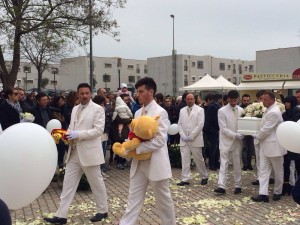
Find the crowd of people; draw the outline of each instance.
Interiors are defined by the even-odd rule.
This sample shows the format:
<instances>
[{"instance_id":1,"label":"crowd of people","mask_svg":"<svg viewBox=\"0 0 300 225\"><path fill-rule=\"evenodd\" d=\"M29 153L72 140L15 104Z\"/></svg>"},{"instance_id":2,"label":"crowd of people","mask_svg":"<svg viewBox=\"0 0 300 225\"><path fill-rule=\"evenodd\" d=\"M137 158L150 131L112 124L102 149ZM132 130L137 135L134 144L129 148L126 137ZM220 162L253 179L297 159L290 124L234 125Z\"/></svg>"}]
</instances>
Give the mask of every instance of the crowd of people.
<instances>
[{"instance_id":1,"label":"crowd of people","mask_svg":"<svg viewBox=\"0 0 300 225\"><path fill-rule=\"evenodd\" d=\"M299 186L299 182L295 182L297 176L300 172L300 155L282 148L278 143L275 132L278 125L284 121L293 121L297 122L300 118L300 90L293 96L284 97L280 92L281 101L285 104L285 112L281 115L273 92L262 90L257 92L255 101L262 102L267 109L262 118L260 129L256 135L242 135L237 132L237 119L243 116L243 109L252 103L250 95L244 94L241 98L236 90L229 91L227 95L215 94L207 94L204 99L191 93L186 93L175 98L171 96L165 96L161 93L156 93L156 84L153 79L146 77L136 83L137 95L133 95L127 88L127 84L122 84L120 90L116 92L107 92L105 88L99 88L96 95L92 96L91 87L87 84L80 84L76 90L69 93L51 97L42 92L26 94L22 88L9 88L0 95L0 122L3 131L14 124L22 122L22 113L31 112L35 118L33 122L46 128L47 123L52 119L60 120L63 129L68 129L67 137L71 141L69 147L62 141L57 144L58 158L57 164L60 169L66 165L66 172L64 181L60 207L53 218L45 218L49 223L66 224L69 207L74 197L81 175L85 173L92 189L97 207L97 214L90 220L93 222L100 221L108 216L106 188L103 181L106 176L105 172L110 169L105 163L106 151L110 150L109 162L111 166L114 162L118 169L123 170L129 163L126 159L114 154L111 148L115 142L124 142L127 138L130 131L129 125L132 119L145 114L151 116L159 115L159 130L153 139L144 142L136 149L137 153L153 152L150 160L140 162L132 159L130 171L130 187L127 208L124 216L120 219L120 224L135 224L143 203L143 198L149 183L153 187L162 222L166 224L175 224L175 211L169 188L169 179L172 175L168 155L168 145L179 144L182 164L182 171L181 180L177 185L181 186L190 185L191 173L191 157L196 166L201 178L200 185L205 185L209 182L208 177L209 171L219 171L217 186L213 191L217 194L226 194L228 170L229 163L233 165L234 187L234 194L242 193L241 181L242 177L242 170L254 170L253 165L256 166L257 178L251 185L259 185L259 194L250 198L256 202L269 202L268 185L274 183L274 191L272 199L277 202L282 195L294 193L295 198L299 197L299 191L295 192L294 185ZM178 123L179 133L176 135L167 135L168 125ZM89 153L84 149L88 147Z\"/></svg>"}]
</instances>

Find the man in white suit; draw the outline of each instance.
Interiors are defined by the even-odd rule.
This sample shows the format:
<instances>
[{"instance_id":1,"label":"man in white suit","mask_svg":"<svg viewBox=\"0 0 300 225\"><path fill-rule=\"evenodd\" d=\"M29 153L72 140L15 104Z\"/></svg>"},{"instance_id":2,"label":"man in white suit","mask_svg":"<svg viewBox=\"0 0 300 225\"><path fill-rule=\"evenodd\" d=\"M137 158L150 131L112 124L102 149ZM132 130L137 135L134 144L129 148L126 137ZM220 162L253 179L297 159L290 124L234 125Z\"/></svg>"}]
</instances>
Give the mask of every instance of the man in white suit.
<instances>
[{"instance_id":1,"label":"man in white suit","mask_svg":"<svg viewBox=\"0 0 300 225\"><path fill-rule=\"evenodd\" d=\"M72 142L70 144L66 161L66 167L65 174L61 196L61 202L56 214L53 218L44 218L45 221L55 224L66 224L68 212L73 199L81 177L84 172L91 187L95 202L96 202L97 214L91 218L91 222L100 221L108 216L107 213L108 209L106 188L99 167L99 165L104 163L103 151L100 137L104 131L105 115L104 109L100 106L91 101L91 97L92 93L91 88L86 82L78 85L77 91L80 104L74 107L72 111L70 125L67 134L67 138Z\"/></svg>"},{"instance_id":2,"label":"man in white suit","mask_svg":"<svg viewBox=\"0 0 300 225\"><path fill-rule=\"evenodd\" d=\"M276 130L279 125L283 120L281 112L279 108L275 102L275 95L271 92L265 92L263 96L263 104L267 109L262 118L258 134L253 135L255 139L259 141L260 145L260 160L259 195L251 197L252 200L256 202L269 202L268 191L269 179L273 168L274 174L274 179L275 181L273 195L273 200L276 201L280 200L281 192L282 194L283 178L283 156L288 152L282 148L278 142L276 135Z\"/></svg>"},{"instance_id":3,"label":"man in white suit","mask_svg":"<svg viewBox=\"0 0 300 225\"><path fill-rule=\"evenodd\" d=\"M232 156L232 160L234 171L234 194L241 194L241 158L240 154L242 149L242 143L243 135L237 133L237 126L238 118L243 114L243 109L237 105L239 96L238 92L234 90L228 91L228 104L220 109L219 108L218 115L218 121L220 129L219 139L220 159L220 168L218 182L218 188L214 189L214 192L221 194L225 194L226 192L227 173L228 169L229 157Z\"/></svg>"},{"instance_id":4,"label":"man in white suit","mask_svg":"<svg viewBox=\"0 0 300 225\"><path fill-rule=\"evenodd\" d=\"M174 204L171 195L169 187L169 180L172 176L167 146L167 131L170 124L167 112L155 102L154 97L157 87L155 81L149 77L144 77L136 83L135 87L137 90L138 98L143 107L135 113L135 118L139 118L141 115L154 116L160 115L159 121L158 132L151 140L142 142L137 148L136 151L138 154L152 152L151 160L140 161L133 159L130 171L130 184L127 208L125 213L121 219L119 225L135 225L142 207L148 185L150 184L153 190L158 210L160 215L161 223L159 224L168 225L176 225Z\"/></svg>"},{"instance_id":5,"label":"man in white suit","mask_svg":"<svg viewBox=\"0 0 300 225\"><path fill-rule=\"evenodd\" d=\"M178 124L180 137L181 137L180 144L180 148L182 163L182 172L181 181L176 185L180 186L189 185L190 174L190 170L191 154L192 153L194 161L199 172L201 179L201 185L206 185L208 181L208 176L204 160L202 154L202 147L204 146L203 135L202 131L204 124L204 109L196 105L194 95L190 93L186 96L186 100L187 106L181 109L180 112Z\"/></svg>"}]
</instances>

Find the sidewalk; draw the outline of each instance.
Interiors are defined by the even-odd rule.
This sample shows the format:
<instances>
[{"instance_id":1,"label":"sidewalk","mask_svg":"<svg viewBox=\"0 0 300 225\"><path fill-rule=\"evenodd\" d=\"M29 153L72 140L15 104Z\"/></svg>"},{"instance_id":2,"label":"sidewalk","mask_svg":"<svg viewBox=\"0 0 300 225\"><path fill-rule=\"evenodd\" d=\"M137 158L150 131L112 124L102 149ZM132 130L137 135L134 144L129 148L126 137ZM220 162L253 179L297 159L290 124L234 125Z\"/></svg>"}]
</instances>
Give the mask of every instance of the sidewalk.
<instances>
[{"instance_id":1,"label":"sidewalk","mask_svg":"<svg viewBox=\"0 0 300 225\"><path fill-rule=\"evenodd\" d=\"M258 186L252 186L251 183L255 178L255 172L243 172L243 180L242 195L233 195L233 183L232 174L229 175L227 194L222 196L218 196L214 194L213 190L216 186L217 180L217 173L213 171L209 171L209 181L208 185L204 186L199 185L200 178L194 167L190 186L179 187L175 184L179 181L181 169L173 169L173 178L171 181L171 189L176 210L177 224L198 224L231 225L284 224L288 225L293 224L300 224L300 206L293 202L292 197L282 197L281 201L275 202L270 198L270 203L255 203L250 200L250 196L258 194ZM45 216L51 216L56 210L60 201L59 199L62 184L53 182L38 199L28 206L22 209L11 212L13 223L17 225L26 224L45 224L42 219ZM112 167L107 173L110 177L105 179L109 200L109 218L102 222L94 223L97 224L115 224L121 217L125 209L127 199L129 184L129 167L122 171ZM95 206L92 200L92 195L90 191L77 192L69 214L68 223L73 225L92 224L89 220L95 212ZM146 225L155 225L160 223L158 212L155 207L155 200L150 187L147 193L144 205L137 224ZM271 184L271 192L273 186ZM230 166L230 173L232 169Z\"/></svg>"}]
</instances>

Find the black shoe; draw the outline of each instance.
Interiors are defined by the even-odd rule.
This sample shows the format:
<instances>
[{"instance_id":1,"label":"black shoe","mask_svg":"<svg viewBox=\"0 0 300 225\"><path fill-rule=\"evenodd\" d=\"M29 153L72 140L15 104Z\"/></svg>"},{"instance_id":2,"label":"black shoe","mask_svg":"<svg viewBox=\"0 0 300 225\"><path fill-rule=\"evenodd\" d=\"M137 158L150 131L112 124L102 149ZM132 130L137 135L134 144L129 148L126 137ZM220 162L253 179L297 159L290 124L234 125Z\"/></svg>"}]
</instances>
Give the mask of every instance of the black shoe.
<instances>
[{"instance_id":1,"label":"black shoe","mask_svg":"<svg viewBox=\"0 0 300 225\"><path fill-rule=\"evenodd\" d=\"M251 199L252 200L255 202L269 202L269 197L266 195L259 195L255 196L252 196Z\"/></svg>"},{"instance_id":2,"label":"black shoe","mask_svg":"<svg viewBox=\"0 0 300 225\"><path fill-rule=\"evenodd\" d=\"M243 171L247 171L248 170L248 166L243 166L242 169Z\"/></svg>"},{"instance_id":3,"label":"black shoe","mask_svg":"<svg viewBox=\"0 0 300 225\"><path fill-rule=\"evenodd\" d=\"M118 164L117 167L118 169L123 170L125 169L123 165L122 164Z\"/></svg>"},{"instance_id":4,"label":"black shoe","mask_svg":"<svg viewBox=\"0 0 300 225\"><path fill-rule=\"evenodd\" d=\"M288 183L284 183L283 185L282 192L281 196L285 196L287 194L289 197L291 193L292 188L293 190L293 186L292 186Z\"/></svg>"},{"instance_id":5,"label":"black shoe","mask_svg":"<svg viewBox=\"0 0 300 225\"><path fill-rule=\"evenodd\" d=\"M273 178L270 178L269 180L269 184L274 184L275 182Z\"/></svg>"},{"instance_id":6,"label":"black shoe","mask_svg":"<svg viewBox=\"0 0 300 225\"><path fill-rule=\"evenodd\" d=\"M242 192L241 188L235 188L233 193L236 194L241 194Z\"/></svg>"},{"instance_id":7,"label":"black shoe","mask_svg":"<svg viewBox=\"0 0 300 225\"><path fill-rule=\"evenodd\" d=\"M182 186L189 185L189 182L182 181L178 183L177 182L177 186Z\"/></svg>"},{"instance_id":8,"label":"black shoe","mask_svg":"<svg viewBox=\"0 0 300 225\"><path fill-rule=\"evenodd\" d=\"M54 216L56 217L48 218L43 218L46 222L54 224L65 224L67 223L67 219L65 218L61 218Z\"/></svg>"},{"instance_id":9,"label":"black shoe","mask_svg":"<svg viewBox=\"0 0 300 225\"><path fill-rule=\"evenodd\" d=\"M202 185L206 185L208 182L208 178L204 178L206 179L202 179L200 184Z\"/></svg>"},{"instance_id":10,"label":"black shoe","mask_svg":"<svg viewBox=\"0 0 300 225\"><path fill-rule=\"evenodd\" d=\"M253 171L254 170L252 166L248 166L248 170Z\"/></svg>"},{"instance_id":11,"label":"black shoe","mask_svg":"<svg viewBox=\"0 0 300 225\"><path fill-rule=\"evenodd\" d=\"M225 194L226 192L226 190L222 188L218 187L217 189L214 189L214 193L215 192L219 194Z\"/></svg>"},{"instance_id":12,"label":"black shoe","mask_svg":"<svg viewBox=\"0 0 300 225\"><path fill-rule=\"evenodd\" d=\"M100 214L102 213L97 213L97 214L89 220L92 222L97 222L102 220L103 219L107 218L108 216L108 214L106 213Z\"/></svg>"},{"instance_id":13,"label":"black shoe","mask_svg":"<svg viewBox=\"0 0 300 225\"><path fill-rule=\"evenodd\" d=\"M259 185L259 180L257 180L250 183L253 185Z\"/></svg>"},{"instance_id":14,"label":"black shoe","mask_svg":"<svg viewBox=\"0 0 300 225\"><path fill-rule=\"evenodd\" d=\"M273 194L273 198L272 196L273 201L279 201L281 197L281 194Z\"/></svg>"}]
</instances>

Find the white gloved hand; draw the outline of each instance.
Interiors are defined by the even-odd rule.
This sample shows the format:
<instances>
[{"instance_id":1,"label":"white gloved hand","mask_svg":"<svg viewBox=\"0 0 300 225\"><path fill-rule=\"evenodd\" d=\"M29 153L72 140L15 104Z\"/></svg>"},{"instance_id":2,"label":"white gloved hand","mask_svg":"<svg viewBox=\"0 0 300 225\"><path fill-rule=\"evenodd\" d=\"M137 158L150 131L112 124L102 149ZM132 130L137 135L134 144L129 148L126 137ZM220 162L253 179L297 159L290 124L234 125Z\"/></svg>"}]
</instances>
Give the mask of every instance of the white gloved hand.
<instances>
[{"instance_id":1,"label":"white gloved hand","mask_svg":"<svg viewBox=\"0 0 300 225\"><path fill-rule=\"evenodd\" d=\"M236 134L236 137L240 140L242 140L244 137L244 135L240 134Z\"/></svg>"},{"instance_id":2,"label":"white gloved hand","mask_svg":"<svg viewBox=\"0 0 300 225\"><path fill-rule=\"evenodd\" d=\"M188 136L187 138L186 136L186 141L188 142L192 141L192 138Z\"/></svg>"},{"instance_id":3,"label":"white gloved hand","mask_svg":"<svg viewBox=\"0 0 300 225\"><path fill-rule=\"evenodd\" d=\"M70 140L77 139L79 135L78 131L69 131L66 135L67 139Z\"/></svg>"}]
</instances>

